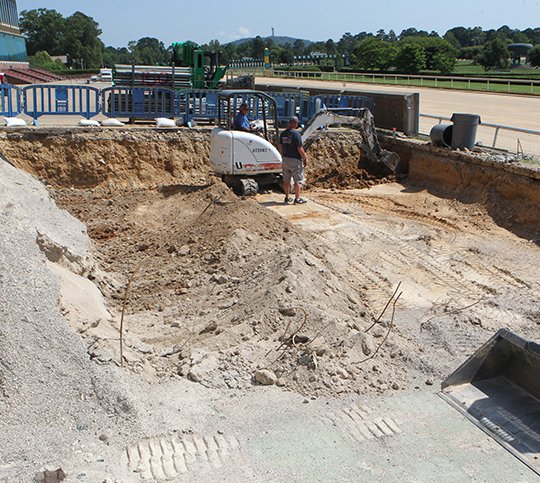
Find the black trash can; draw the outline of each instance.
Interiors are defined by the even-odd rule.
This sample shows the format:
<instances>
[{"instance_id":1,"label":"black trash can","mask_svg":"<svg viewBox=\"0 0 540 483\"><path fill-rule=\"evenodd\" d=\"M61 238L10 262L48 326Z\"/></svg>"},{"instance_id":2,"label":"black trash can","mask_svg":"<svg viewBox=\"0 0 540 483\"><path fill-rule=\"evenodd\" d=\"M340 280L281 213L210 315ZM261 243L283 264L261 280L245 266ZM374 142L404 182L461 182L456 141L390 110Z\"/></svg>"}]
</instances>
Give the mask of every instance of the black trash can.
<instances>
[{"instance_id":1,"label":"black trash can","mask_svg":"<svg viewBox=\"0 0 540 483\"><path fill-rule=\"evenodd\" d=\"M452 135L452 140L451 147L455 149L462 149L466 148L470 150L474 149L476 141L477 128L481 121L480 116L475 114L454 113L451 119L454 124Z\"/></svg>"},{"instance_id":2,"label":"black trash can","mask_svg":"<svg viewBox=\"0 0 540 483\"><path fill-rule=\"evenodd\" d=\"M452 143L453 124L437 124L431 129L430 134L430 138L433 145L441 147L450 147Z\"/></svg>"}]
</instances>

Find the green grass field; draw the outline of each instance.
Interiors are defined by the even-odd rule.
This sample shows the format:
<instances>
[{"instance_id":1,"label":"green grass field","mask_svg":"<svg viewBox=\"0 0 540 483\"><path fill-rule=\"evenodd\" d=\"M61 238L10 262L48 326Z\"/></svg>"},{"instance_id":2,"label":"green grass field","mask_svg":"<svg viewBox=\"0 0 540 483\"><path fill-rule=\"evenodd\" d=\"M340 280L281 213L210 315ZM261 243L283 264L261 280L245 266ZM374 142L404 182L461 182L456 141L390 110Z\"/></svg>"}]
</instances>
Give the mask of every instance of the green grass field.
<instances>
[{"instance_id":1,"label":"green grass field","mask_svg":"<svg viewBox=\"0 0 540 483\"><path fill-rule=\"evenodd\" d=\"M398 85L407 86L459 89L477 91L483 91L507 93L527 94L540 95L540 85L518 84L506 83L502 84L490 82L488 87L488 82L464 81L408 78L388 76L384 78L378 77L373 78L368 75L364 76L345 74L325 73L321 73L321 79L328 80L336 80L340 81Z\"/></svg>"},{"instance_id":2,"label":"green grass field","mask_svg":"<svg viewBox=\"0 0 540 483\"><path fill-rule=\"evenodd\" d=\"M472 61L458 61L453 73L459 75L466 75L486 77L490 77L524 79L540 79L540 69L522 66L517 68L499 71L484 71L482 67L478 65L474 65ZM438 75L434 71L429 74Z\"/></svg>"},{"instance_id":3,"label":"green grass field","mask_svg":"<svg viewBox=\"0 0 540 483\"><path fill-rule=\"evenodd\" d=\"M472 61L460 61L453 73L472 77L472 80L448 79L443 78L433 79L412 77L376 74L357 74L342 72L302 72L302 78L308 79L366 83L374 84L454 89L484 92L489 92L517 94L540 95L540 84L528 83L526 81L540 82L540 69L522 67L506 71L493 71L485 72L479 65L473 65ZM436 72L424 72L420 74L429 77L441 76ZM474 77L493 78L494 81L474 80ZM284 73L276 77L290 77ZM256 75L265 75L261 69ZM251 69L252 73L257 69Z\"/></svg>"},{"instance_id":4,"label":"green grass field","mask_svg":"<svg viewBox=\"0 0 540 483\"><path fill-rule=\"evenodd\" d=\"M338 73L322 73L305 73L303 77L307 79L313 79L334 81L367 83L385 85L393 85L423 87L454 89L487 92L492 92L516 94L525 94L540 95L540 85L522 84L513 83L510 79L508 83L505 82L501 83L477 81L428 79L411 78L388 75L384 77L358 74Z\"/></svg>"}]
</instances>

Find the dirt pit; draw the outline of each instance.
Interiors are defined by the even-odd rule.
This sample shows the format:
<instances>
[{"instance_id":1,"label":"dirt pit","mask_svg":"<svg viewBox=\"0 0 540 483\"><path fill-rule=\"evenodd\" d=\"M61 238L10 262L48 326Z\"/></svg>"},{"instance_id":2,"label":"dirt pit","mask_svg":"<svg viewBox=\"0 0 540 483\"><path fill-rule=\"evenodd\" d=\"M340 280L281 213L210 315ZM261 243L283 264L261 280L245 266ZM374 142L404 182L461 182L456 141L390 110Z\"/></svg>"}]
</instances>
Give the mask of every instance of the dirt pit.
<instances>
[{"instance_id":1,"label":"dirt pit","mask_svg":"<svg viewBox=\"0 0 540 483\"><path fill-rule=\"evenodd\" d=\"M58 202L87 224L89 233L95 242L99 264L113 279L101 287L118 314L121 309L128 277L133 274L127 308L125 357L130 367L152 379L178 374L209 387L248 388L257 369L269 369L275 374L277 384L307 395L347 392L369 392L404 387L408 381L407 343L388 331L388 318L376 325L355 288L325 261L325 247L313 240L309 240L290 223L253 200L240 200L221 181L209 186L194 187L178 186L152 191L123 191L110 195L97 191L57 191ZM106 334L118 331L117 321L94 327L79 327L82 333L95 340L90 350L91 357L101 362L118 362L118 342L104 339ZM368 362L386 337L375 364ZM389 362L381 366L381 358Z\"/></svg>"},{"instance_id":2,"label":"dirt pit","mask_svg":"<svg viewBox=\"0 0 540 483\"><path fill-rule=\"evenodd\" d=\"M55 137L2 139L0 145L9 160L49 182L57 202L86 224L102 274L95 278L114 316L97 324L74 324L87 342L90 358L101 364L119 364L119 326L122 307L127 299L124 326L124 362L131 369L151 381L181 376L208 387L246 389L253 386L256 371L258 379L312 397L350 392L365 394L409 389L445 376L503 325L533 338L540 324L539 280L534 268L540 261L538 248L494 225L484 206L440 198L415 185L382 184L369 189L342 191L337 188L365 188L391 179L377 180L358 168L360 152L354 133L333 132L317 140L310 150L310 202L305 207L283 206L281 194L269 192L255 199L241 200L210 174L205 160L208 153L208 132L196 131L152 134L131 132L89 133L78 135L67 151ZM392 295L402 295L394 305Z\"/></svg>"},{"instance_id":3,"label":"dirt pit","mask_svg":"<svg viewBox=\"0 0 540 483\"><path fill-rule=\"evenodd\" d=\"M52 129L0 133L0 150L4 158L55 188L70 187L79 189L94 188L122 189L149 188L181 183L201 185L208 182L211 176L209 164L209 129L177 130L161 131L145 128L133 128L129 130L103 129ZM341 188L363 188L394 180L371 174L360 166L362 136L357 132L349 130L324 131L314 140L308 151L310 161L306 171L308 187Z\"/></svg>"}]
</instances>

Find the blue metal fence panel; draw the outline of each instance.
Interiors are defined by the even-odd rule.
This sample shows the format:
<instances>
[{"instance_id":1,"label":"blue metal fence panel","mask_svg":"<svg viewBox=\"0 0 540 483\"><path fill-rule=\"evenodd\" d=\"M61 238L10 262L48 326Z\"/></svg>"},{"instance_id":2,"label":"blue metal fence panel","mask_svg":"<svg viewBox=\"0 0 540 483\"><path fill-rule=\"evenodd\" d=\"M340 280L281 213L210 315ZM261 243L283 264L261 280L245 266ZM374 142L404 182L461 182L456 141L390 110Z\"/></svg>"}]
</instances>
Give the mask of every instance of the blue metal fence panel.
<instances>
[{"instance_id":1,"label":"blue metal fence panel","mask_svg":"<svg viewBox=\"0 0 540 483\"><path fill-rule=\"evenodd\" d=\"M184 95L184 102L181 101L177 103L179 115L184 115L184 121L187 123L194 119L207 120L213 120L217 118L218 112L218 90L190 90L179 93L179 95Z\"/></svg>"},{"instance_id":2,"label":"blue metal fence panel","mask_svg":"<svg viewBox=\"0 0 540 483\"><path fill-rule=\"evenodd\" d=\"M13 85L7 84L0 84L0 115L7 117L14 117L22 112L21 91L19 87Z\"/></svg>"},{"instance_id":3,"label":"blue metal fence panel","mask_svg":"<svg viewBox=\"0 0 540 483\"><path fill-rule=\"evenodd\" d=\"M32 117L35 121L40 117L46 115L75 115L82 116L88 119L100 113L100 90L94 87L86 86L56 85L50 85L33 85L22 88L22 94L24 109L24 113Z\"/></svg>"},{"instance_id":4,"label":"blue metal fence panel","mask_svg":"<svg viewBox=\"0 0 540 483\"><path fill-rule=\"evenodd\" d=\"M286 122L293 116L297 116L302 124L306 122L310 119L310 109L309 95L301 93L289 93L285 92L283 93L271 93L272 97L274 97L277 106L278 120L281 122Z\"/></svg>"},{"instance_id":5,"label":"blue metal fence panel","mask_svg":"<svg viewBox=\"0 0 540 483\"><path fill-rule=\"evenodd\" d=\"M112 117L146 119L151 119L159 117L171 118L177 114L177 100L175 91L163 88L132 88L111 87L101 90L102 108L102 113L108 117Z\"/></svg>"},{"instance_id":6,"label":"blue metal fence panel","mask_svg":"<svg viewBox=\"0 0 540 483\"><path fill-rule=\"evenodd\" d=\"M323 107L336 109L337 108L353 108L357 109L362 108L367 108L373 113L375 105L373 98L361 96L326 94L321 95L318 95L311 98L310 117L316 114L318 107Z\"/></svg>"}]
</instances>

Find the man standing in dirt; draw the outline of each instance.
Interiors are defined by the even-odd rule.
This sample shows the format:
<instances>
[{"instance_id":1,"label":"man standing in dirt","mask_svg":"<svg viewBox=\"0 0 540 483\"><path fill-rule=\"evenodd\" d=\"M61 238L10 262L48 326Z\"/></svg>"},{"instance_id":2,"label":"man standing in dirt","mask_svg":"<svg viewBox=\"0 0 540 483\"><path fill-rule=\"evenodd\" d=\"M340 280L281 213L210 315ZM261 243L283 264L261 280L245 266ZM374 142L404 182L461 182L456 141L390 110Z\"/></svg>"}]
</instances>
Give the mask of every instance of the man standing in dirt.
<instances>
[{"instance_id":1,"label":"man standing in dirt","mask_svg":"<svg viewBox=\"0 0 540 483\"><path fill-rule=\"evenodd\" d=\"M304 168L307 164L307 160L300 133L296 130L299 123L298 117L294 116L289 121L287 129L281 133L279 147L282 159L285 201L288 204L291 200L289 196L290 191L291 177L294 182L294 189L295 195L294 204L303 204L308 202L300 197L301 186L304 182Z\"/></svg>"}]
</instances>

